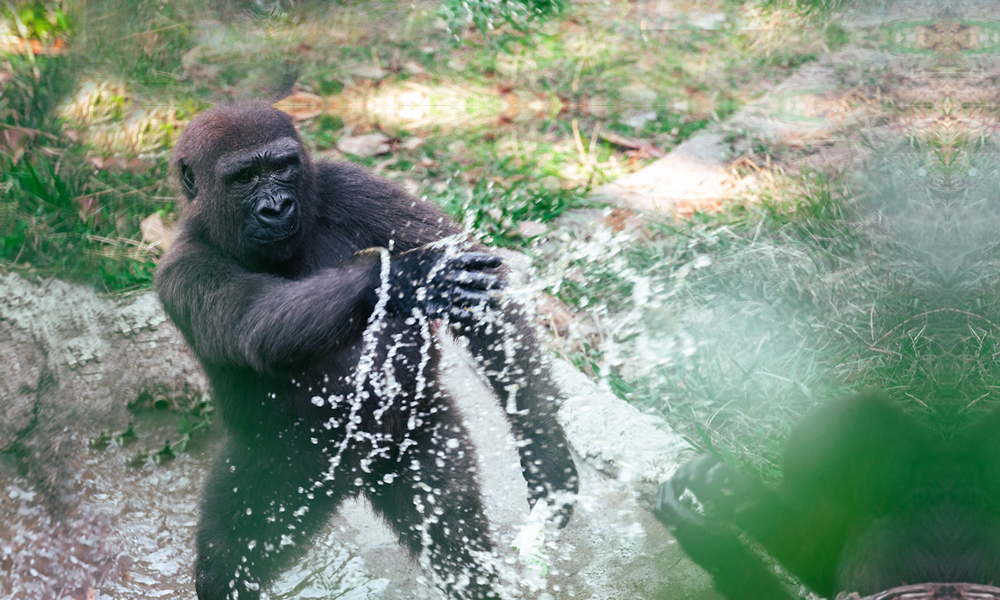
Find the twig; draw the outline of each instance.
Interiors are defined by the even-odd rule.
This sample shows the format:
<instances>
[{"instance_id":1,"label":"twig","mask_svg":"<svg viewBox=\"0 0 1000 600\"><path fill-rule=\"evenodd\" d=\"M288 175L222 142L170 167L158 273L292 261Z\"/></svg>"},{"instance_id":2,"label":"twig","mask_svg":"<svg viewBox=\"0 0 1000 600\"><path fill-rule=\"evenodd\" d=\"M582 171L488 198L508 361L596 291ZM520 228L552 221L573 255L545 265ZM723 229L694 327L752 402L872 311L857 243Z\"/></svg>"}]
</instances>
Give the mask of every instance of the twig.
<instances>
[{"instance_id":1,"label":"twig","mask_svg":"<svg viewBox=\"0 0 1000 600\"><path fill-rule=\"evenodd\" d=\"M936 313L949 312L963 314L967 316L984 320L995 328L1000 329L1000 325L998 325L986 318L971 312L959 309L949 308L942 308L928 311L915 315L906 319L891 329L870 345L870 350L876 350L876 346L893 332L907 323L913 320L925 317Z\"/></svg>"},{"instance_id":2,"label":"twig","mask_svg":"<svg viewBox=\"0 0 1000 600\"><path fill-rule=\"evenodd\" d=\"M37 129L28 128L4 123L0 123L0 127L11 130L15 130L30 134L43 136L55 141L60 141L60 137Z\"/></svg>"},{"instance_id":3,"label":"twig","mask_svg":"<svg viewBox=\"0 0 1000 600\"><path fill-rule=\"evenodd\" d=\"M583 145L578 123L578 119L574 118L571 123L574 138L578 152L580 156L581 163L586 164L587 156Z\"/></svg>"},{"instance_id":4,"label":"twig","mask_svg":"<svg viewBox=\"0 0 1000 600\"><path fill-rule=\"evenodd\" d=\"M95 198L110 193L117 192L124 196L144 192L162 185L157 183L139 189L123 192L115 188L111 188L90 194L83 194L72 198L75 200L86 197Z\"/></svg>"},{"instance_id":5,"label":"twig","mask_svg":"<svg viewBox=\"0 0 1000 600\"><path fill-rule=\"evenodd\" d=\"M175 24L162 27L155 29L143 31L136 32L131 34L125 37L135 37L146 34L157 33L163 31L185 26L181 23L175 23Z\"/></svg>"}]
</instances>

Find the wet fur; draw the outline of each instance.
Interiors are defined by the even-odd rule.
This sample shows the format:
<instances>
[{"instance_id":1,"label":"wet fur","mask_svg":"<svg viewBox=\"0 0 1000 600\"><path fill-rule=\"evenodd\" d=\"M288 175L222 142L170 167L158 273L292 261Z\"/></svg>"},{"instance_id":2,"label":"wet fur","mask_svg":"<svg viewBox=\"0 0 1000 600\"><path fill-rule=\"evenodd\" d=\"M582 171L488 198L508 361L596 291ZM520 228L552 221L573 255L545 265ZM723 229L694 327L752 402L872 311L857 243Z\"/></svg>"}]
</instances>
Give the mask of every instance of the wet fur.
<instances>
[{"instance_id":1,"label":"wet fur","mask_svg":"<svg viewBox=\"0 0 1000 600\"><path fill-rule=\"evenodd\" d=\"M349 163L313 162L298 142L303 175L296 191L303 225L300 243L279 252L280 260L255 254L242 239L239 224L248 208L228 197L214 170L220 158L290 137L299 140L289 117L269 107L249 105L210 110L190 123L175 151L174 169L193 178L178 234L157 272L156 287L165 308L199 358L211 382L214 402L229 435L205 485L198 534L197 588L200 600L225 599L234 580L241 600L255 597L294 559L345 498L363 493L414 555L426 551L449 593L458 597L486 597L494 577L475 555L492 550L476 477L475 453L454 403L437 383L440 355L433 344L421 378L428 385L420 397L416 393L425 335L420 324L408 324L403 316L388 317L377 343L376 370L390 362L404 395L387 408L370 380L364 385L369 397L356 413L358 433L343 447L351 402L316 404L312 399L352 395L363 333L377 298L381 269L378 253L357 253L374 247L391 248L394 256L459 232L437 207L408 195L393 184ZM505 317L521 347L510 365L502 349L505 334L495 327L469 326L459 329L503 404L507 386L518 381L517 413L509 416L516 438L531 442L521 448L521 462L533 502L556 491L577 491L576 472L563 432L555 418L558 394L520 307L510 303ZM339 454L339 465L331 472L331 459Z\"/></svg>"}]
</instances>

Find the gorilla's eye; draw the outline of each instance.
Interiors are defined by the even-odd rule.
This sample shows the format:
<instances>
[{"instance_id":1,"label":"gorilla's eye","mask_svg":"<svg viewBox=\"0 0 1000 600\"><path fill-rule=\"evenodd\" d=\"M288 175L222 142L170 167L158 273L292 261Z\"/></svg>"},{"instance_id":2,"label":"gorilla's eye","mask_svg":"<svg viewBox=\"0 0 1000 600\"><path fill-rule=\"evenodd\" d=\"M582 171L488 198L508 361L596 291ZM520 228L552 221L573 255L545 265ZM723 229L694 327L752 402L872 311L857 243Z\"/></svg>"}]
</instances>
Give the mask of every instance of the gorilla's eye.
<instances>
[{"instance_id":1,"label":"gorilla's eye","mask_svg":"<svg viewBox=\"0 0 1000 600\"><path fill-rule=\"evenodd\" d=\"M284 175L290 172L292 167L298 164L298 160L296 156L283 161L275 166L273 172L280 175Z\"/></svg>"},{"instance_id":2,"label":"gorilla's eye","mask_svg":"<svg viewBox=\"0 0 1000 600\"><path fill-rule=\"evenodd\" d=\"M255 174L253 169L247 168L249 169L244 169L236 173L234 177L234 181L243 184L250 183L255 178Z\"/></svg>"}]
</instances>

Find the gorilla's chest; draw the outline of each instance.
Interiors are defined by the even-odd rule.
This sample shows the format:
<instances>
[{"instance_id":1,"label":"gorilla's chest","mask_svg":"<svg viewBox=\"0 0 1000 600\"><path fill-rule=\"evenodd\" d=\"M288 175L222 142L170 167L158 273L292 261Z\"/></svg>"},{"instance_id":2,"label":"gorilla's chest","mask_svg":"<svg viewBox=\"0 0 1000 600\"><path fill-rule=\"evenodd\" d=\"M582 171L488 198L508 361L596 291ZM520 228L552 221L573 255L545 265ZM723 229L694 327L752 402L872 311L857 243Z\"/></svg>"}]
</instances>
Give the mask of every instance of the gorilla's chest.
<instances>
[{"instance_id":1,"label":"gorilla's chest","mask_svg":"<svg viewBox=\"0 0 1000 600\"><path fill-rule=\"evenodd\" d=\"M264 377L250 373L240 377L227 372L210 373L216 397L215 401L225 422L234 429L247 433L277 432L293 427L296 422L324 423L323 437L337 438L349 423L362 424L366 429L388 431L399 422L408 422L437 410L440 394L436 383L439 355L431 329L393 319L384 323L380 330L368 330L353 344L330 351L311 366L295 374L283 374Z\"/></svg>"}]
</instances>

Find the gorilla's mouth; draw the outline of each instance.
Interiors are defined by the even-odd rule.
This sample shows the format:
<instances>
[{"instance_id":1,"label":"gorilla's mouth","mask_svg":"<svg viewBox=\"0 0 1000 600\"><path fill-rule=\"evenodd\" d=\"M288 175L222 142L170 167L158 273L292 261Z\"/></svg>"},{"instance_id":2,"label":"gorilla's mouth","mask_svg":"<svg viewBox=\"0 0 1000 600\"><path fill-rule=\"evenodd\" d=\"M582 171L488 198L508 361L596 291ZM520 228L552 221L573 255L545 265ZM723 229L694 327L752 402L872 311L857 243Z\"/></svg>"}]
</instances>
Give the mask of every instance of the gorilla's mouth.
<instances>
[{"instance_id":1,"label":"gorilla's mouth","mask_svg":"<svg viewBox=\"0 0 1000 600\"><path fill-rule=\"evenodd\" d=\"M263 244L274 244L283 242L297 235L301 228L301 222L297 220L293 227L287 232L275 235L271 235L263 237L259 236L252 236L253 241Z\"/></svg>"}]
</instances>

